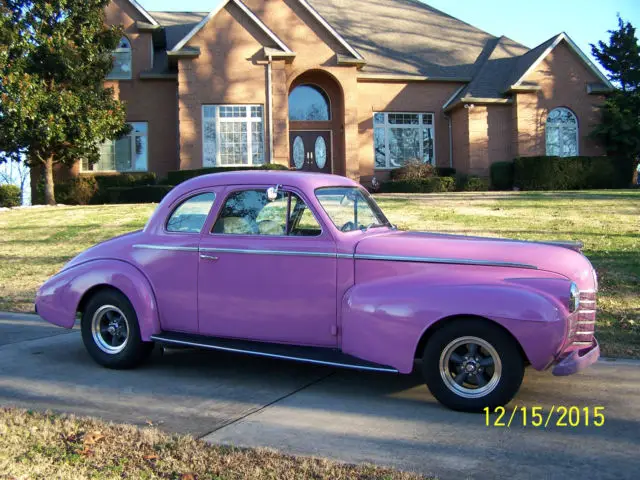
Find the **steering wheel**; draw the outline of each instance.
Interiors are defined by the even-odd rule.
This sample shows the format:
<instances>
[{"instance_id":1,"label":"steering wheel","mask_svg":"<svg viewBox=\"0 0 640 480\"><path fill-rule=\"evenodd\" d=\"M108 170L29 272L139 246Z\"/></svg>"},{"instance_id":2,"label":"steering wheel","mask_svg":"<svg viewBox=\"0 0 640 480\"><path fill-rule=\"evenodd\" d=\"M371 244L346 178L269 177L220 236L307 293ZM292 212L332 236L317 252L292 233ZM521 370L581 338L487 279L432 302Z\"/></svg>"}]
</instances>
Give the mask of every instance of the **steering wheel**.
<instances>
[{"instance_id":1,"label":"steering wheel","mask_svg":"<svg viewBox=\"0 0 640 480\"><path fill-rule=\"evenodd\" d=\"M356 226L354 222L350 221L347 222L339 229L343 232L348 232L356 229Z\"/></svg>"}]
</instances>

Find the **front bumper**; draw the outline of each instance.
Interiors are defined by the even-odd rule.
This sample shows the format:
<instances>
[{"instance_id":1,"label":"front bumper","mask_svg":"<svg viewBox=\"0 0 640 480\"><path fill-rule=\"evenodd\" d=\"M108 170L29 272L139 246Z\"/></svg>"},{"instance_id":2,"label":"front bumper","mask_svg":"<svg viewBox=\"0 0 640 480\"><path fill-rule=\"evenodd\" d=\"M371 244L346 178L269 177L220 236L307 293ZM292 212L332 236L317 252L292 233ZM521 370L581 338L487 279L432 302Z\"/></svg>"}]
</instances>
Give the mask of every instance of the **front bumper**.
<instances>
[{"instance_id":1,"label":"front bumper","mask_svg":"<svg viewBox=\"0 0 640 480\"><path fill-rule=\"evenodd\" d=\"M552 374L556 376L565 376L573 374L585 369L597 361L600 356L600 348L597 341L594 337L592 345L584 349L573 351L566 357L561 360L553 367Z\"/></svg>"}]
</instances>

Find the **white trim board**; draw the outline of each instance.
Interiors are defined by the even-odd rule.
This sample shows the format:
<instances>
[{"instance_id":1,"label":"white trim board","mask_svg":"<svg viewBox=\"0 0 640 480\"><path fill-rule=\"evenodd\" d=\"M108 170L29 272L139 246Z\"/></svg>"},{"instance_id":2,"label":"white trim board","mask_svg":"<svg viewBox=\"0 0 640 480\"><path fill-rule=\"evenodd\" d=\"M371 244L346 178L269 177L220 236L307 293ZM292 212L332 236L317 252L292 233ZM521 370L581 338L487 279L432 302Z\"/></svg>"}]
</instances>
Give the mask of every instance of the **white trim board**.
<instances>
[{"instance_id":1,"label":"white trim board","mask_svg":"<svg viewBox=\"0 0 640 480\"><path fill-rule=\"evenodd\" d=\"M587 67L609 88L613 89L613 86L607 78L591 61L564 31L556 36L553 42L530 66L525 72L511 87L519 87L527 76L538 67L538 66L560 42L564 40L570 48L572 50L579 56Z\"/></svg>"},{"instance_id":2,"label":"white trim board","mask_svg":"<svg viewBox=\"0 0 640 480\"><path fill-rule=\"evenodd\" d=\"M131 5L142 15L153 25L159 26L160 25L142 6L135 0L128 0Z\"/></svg>"},{"instance_id":3,"label":"white trim board","mask_svg":"<svg viewBox=\"0 0 640 480\"><path fill-rule=\"evenodd\" d=\"M246 14L254 23L286 53L293 53L253 12L240 0L219 0L219 2L214 9L210 11L208 15L199 22L183 39L178 42L170 52L177 52L182 48L214 17L231 1Z\"/></svg>"}]
</instances>

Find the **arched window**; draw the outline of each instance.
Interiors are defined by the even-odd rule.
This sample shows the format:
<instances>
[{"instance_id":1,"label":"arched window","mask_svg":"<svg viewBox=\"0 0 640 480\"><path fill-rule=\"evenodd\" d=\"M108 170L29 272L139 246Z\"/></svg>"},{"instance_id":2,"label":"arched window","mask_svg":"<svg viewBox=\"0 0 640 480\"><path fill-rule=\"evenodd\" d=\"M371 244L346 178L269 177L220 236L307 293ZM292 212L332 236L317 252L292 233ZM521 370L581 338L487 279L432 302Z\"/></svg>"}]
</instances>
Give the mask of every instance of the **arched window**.
<instances>
[{"instance_id":1,"label":"arched window","mask_svg":"<svg viewBox=\"0 0 640 480\"><path fill-rule=\"evenodd\" d=\"M575 114L567 108L559 107L550 111L546 122L546 154L550 156L559 156L563 157L572 156L577 156L579 151L578 123Z\"/></svg>"},{"instance_id":2,"label":"arched window","mask_svg":"<svg viewBox=\"0 0 640 480\"><path fill-rule=\"evenodd\" d=\"M130 42L127 37L122 37L113 53L113 67L107 78L110 79L132 79L132 51Z\"/></svg>"},{"instance_id":3,"label":"arched window","mask_svg":"<svg viewBox=\"0 0 640 480\"><path fill-rule=\"evenodd\" d=\"M318 87L313 85L301 85L293 89L289 96L289 120L296 121L327 121L331 119L330 104L328 97L324 91Z\"/></svg>"}]
</instances>

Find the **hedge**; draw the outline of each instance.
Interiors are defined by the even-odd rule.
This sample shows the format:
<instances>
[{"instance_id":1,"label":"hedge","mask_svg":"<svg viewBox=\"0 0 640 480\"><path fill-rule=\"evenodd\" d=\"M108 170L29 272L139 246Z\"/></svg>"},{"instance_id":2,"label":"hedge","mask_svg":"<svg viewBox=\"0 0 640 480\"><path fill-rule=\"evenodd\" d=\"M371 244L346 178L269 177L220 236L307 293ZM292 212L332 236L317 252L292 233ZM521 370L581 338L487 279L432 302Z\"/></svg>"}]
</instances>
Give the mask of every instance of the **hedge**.
<instances>
[{"instance_id":1,"label":"hedge","mask_svg":"<svg viewBox=\"0 0 640 480\"><path fill-rule=\"evenodd\" d=\"M455 191L489 191L489 180L485 178L463 174L457 174L455 178Z\"/></svg>"},{"instance_id":2,"label":"hedge","mask_svg":"<svg viewBox=\"0 0 640 480\"><path fill-rule=\"evenodd\" d=\"M536 156L534 157L519 157L514 160L514 185L523 190L563 190L628 188L631 184L636 163L634 159L628 159L602 156L596 157L579 156L571 157Z\"/></svg>"},{"instance_id":3,"label":"hedge","mask_svg":"<svg viewBox=\"0 0 640 480\"><path fill-rule=\"evenodd\" d=\"M514 182L514 161L502 161L491 164L490 169L491 188L495 190L513 190Z\"/></svg>"},{"instance_id":4,"label":"hedge","mask_svg":"<svg viewBox=\"0 0 640 480\"><path fill-rule=\"evenodd\" d=\"M115 187L131 187L157 184L157 178L155 173L143 173L103 174L82 174L65 182L56 183L55 188L56 201L61 204L74 205L97 204L109 203L109 196L108 189ZM44 183L41 179L36 185L33 195L34 204L40 204L44 203Z\"/></svg>"},{"instance_id":5,"label":"hedge","mask_svg":"<svg viewBox=\"0 0 640 480\"><path fill-rule=\"evenodd\" d=\"M381 187L381 193L421 193L444 192L449 192L454 190L455 186L455 179L452 177L428 177L430 178L425 178L401 180L393 180L383 183Z\"/></svg>"},{"instance_id":6,"label":"hedge","mask_svg":"<svg viewBox=\"0 0 640 480\"><path fill-rule=\"evenodd\" d=\"M0 207L4 208L8 208L20 206L22 204L21 197L21 192L20 188L14 185L10 184L0 185Z\"/></svg>"},{"instance_id":7,"label":"hedge","mask_svg":"<svg viewBox=\"0 0 640 480\"><path fill-rule=\"evenodd\" d=\"M132 203L158 203L166 196L173 187L168 185L149 185L145 186L121 187L112 187L107 189L109 199L109 203L115 204Z\"/></svg>"},{"instance_id":8,"label":"hedge","mask_svg":"<svg viewBox=\"0 0 640 480\"><path fill-rule=\"evenodd\" d=\"M288 167L278 164L266 164L257 167L253 166L241 167L212 167L188 170L172 171L168 173L167 178L162 182L170 185L177 185L185 181L195 177L207 174L234 171L274 170L289 170Z\"/></svg>"}]
</instances>

